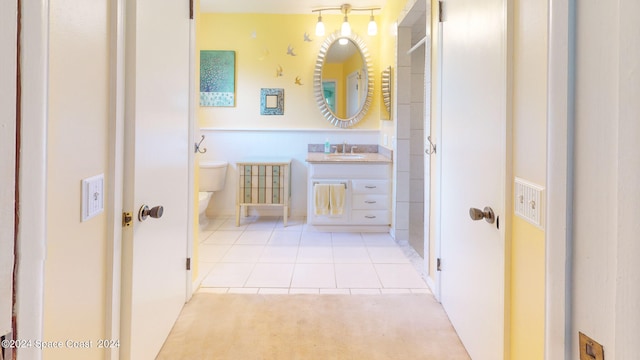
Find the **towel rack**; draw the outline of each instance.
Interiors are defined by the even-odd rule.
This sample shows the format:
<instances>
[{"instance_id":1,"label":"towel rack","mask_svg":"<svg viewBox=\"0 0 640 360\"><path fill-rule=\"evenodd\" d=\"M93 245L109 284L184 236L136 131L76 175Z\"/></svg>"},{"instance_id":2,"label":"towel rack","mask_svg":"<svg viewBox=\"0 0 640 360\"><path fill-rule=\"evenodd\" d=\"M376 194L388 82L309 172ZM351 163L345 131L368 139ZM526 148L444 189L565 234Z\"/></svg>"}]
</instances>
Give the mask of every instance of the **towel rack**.
<instances>
[{"instance_id":1,"label":"towel rack","mask_svg":"<svg viewBox=\"0 0 640 360\"><path fill-rule=\"evenodd\" d=\"M314 186L318 184L328 184L326 185L333 184L343 184L345 187L346 190L348 187L346 182L336 182L338 183L333 182L329 183L325 182L317 182L317 181L312 183Z\"/></svg>"}]
</instances>

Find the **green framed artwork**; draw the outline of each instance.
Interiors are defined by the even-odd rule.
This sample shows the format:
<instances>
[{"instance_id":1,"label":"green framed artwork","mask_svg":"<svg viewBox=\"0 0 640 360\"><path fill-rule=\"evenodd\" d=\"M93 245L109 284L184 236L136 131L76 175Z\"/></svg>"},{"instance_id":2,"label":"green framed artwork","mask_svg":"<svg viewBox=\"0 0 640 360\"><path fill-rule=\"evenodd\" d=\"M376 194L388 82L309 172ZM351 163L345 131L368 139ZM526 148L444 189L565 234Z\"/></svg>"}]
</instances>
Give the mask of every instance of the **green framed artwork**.
<instances>
[{"instance_id":1,"label":"green framed artwork","mask_svg":"<svg viewBox=\"0 0 640 360\"><path fill-rule=\"evenodd\" d=\"M284 89L261 88L261 115L283 115L284 111Z\"/></svg>"},{"instance_id":2,"label":"green framed artwork","mask_svg":"<svg viewBox=\"0 0 640 360\"><path fill-rule=\"evenodd\" d=\"M207 50L200 50L200 106L223 107L231 107L235 106L235 51Z\"/></svg>"}]
</instances>

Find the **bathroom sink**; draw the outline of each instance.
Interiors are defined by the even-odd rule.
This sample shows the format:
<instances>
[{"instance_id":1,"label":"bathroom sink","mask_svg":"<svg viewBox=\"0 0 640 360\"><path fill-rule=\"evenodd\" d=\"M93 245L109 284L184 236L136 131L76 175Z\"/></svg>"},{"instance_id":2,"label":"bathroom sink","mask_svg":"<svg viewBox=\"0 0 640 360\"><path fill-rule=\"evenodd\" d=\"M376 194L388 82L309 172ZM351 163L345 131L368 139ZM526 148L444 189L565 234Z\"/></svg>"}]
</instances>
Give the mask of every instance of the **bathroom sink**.
<instances>
[{"instance_id":1,"label":"bathroom sink","mask_svg":"<svg viewBox=\"0 0 640 360\"><path fill-rule=\"evenodd\" d=\"M330 158L338 160L341 159L348 160L359 159L363 159L365 155L357 154L347 154L334 153L326 155Z\"/></svg>"}]
</instances>

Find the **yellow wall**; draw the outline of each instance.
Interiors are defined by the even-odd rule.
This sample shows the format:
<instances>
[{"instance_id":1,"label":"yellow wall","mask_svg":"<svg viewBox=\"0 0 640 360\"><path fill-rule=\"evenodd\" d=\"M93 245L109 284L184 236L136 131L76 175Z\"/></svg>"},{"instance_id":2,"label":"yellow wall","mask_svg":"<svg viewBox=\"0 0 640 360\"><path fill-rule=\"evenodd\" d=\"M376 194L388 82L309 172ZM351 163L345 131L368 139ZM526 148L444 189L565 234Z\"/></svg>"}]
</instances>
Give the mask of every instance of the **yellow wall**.
<instances>
[{"instance_id":1,"label":"yellow wall","mask_svg":"<svg viewBox=\"0 0 640 360\"><path fill-rule=\"evenodd\" d=\"M547 3L534 0L519 0L514 2L514 47L513 58L514 62L513 117L513 149L514 175L544 186L546 174L546 112L547 84L546 80L547 54ZM545 272L545 232L513 214L511 261L511 358L521 360L544 358Z\"/></svg>"},{"instance_id":2,"label":"yellow wall","mask_svg":"<svg viewBox=\"0 0 640 360\"><path fill-rule=\"evenodd\" d=\"M323 71L322 75L323 79L330 80L335 80L336 84L336 92L335 96L336 104L336 114L340 117L344 118L346 113L345 84L344 77L345 79L344 70L342 64L332 64L331 63L323 65Z\"/></svg>"},{"instance_id":3,"label":"yellow wall","mask_svg":"<svg viewBox=\"0 0 640 360\"><path fill-rule=\"evenodd\" d=\"M47 255L45 263L44 314L44 340L52 341L79 340L104 339L105 324L106 278L106 214L102 213L85 222L81 222L81 179L106 172L107 167L109 83L108 1L59 0L50 3L49 113L47 155ZM103 359L103 350L94 346L85 350L72 349L44 350L44 359Z\"/></svg>"},{"instance_id":4,"label":"yellow wall","mask_svg":"<svg viewBox=\"0 0 640 360\"><path fill-rule=\"evenodd\" d=\"M339 28L343 17L337 14L323 14L326 31L326 37L315 37L316 15L245 14L217 14L207 13L200 15L200 23L198 28L197 45L198 50L232 50L236 52L236 107L197 107L198 120L201 127L244 129L327 129L335 128L321 116L316 105L313 88L313 77L316 58L323 41L330 33ZM380 84L378 42L379 36L371 37L366 34L369 15L350 15L349 20L354 32L366 42L372 60L376 86L372 106L368 113L355 127L363 129L376 129L380 128L379 111ZM284 115L260 115L260 88L284 88ZM287 55L287 49L291 45L296 56ZM276 76L278 65L283 68L282 76ZM311 42L304 41L305 32L311 37ZM296 76L300 78L301 85L295 85ZM199 70L199 57L196 61Z\"/></svg>"},{"instance_id":5,"label":"yellow wall","mask_svg":"<svg viewBox=\"0 0 640 360\"><path fill-rule=\"evenodd\" d=\"M544 359L544 300L545 292L544 287L545 259L544 232L518 217L514 215L512 230L513 237L512 248L511 294L512 298L511 311L511 359L526 360Z\"/></svg>"}]
</instances>

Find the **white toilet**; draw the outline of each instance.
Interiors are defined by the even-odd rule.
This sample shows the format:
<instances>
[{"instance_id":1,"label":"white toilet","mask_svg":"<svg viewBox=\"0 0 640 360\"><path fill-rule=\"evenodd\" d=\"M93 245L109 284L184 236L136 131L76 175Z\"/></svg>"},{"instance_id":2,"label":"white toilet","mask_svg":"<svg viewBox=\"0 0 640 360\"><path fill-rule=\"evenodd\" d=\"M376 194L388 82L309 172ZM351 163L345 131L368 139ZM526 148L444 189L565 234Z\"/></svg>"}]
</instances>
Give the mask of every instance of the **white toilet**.
<instances>
[{"instance_id":1,"label":"white toilet","mask_svg":"<svg viewBox=\"0 0 640 360\"><path fill-rule=\"evenodd\" d=\"M200 161L199 184L199 216L202 217L204 216L210 200L214 191L219 191L224 188L228 163L224 161Z\"/></svg>"}]
</instances>

